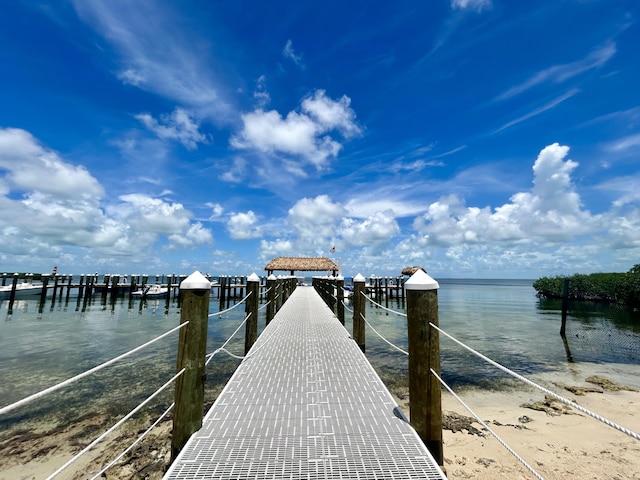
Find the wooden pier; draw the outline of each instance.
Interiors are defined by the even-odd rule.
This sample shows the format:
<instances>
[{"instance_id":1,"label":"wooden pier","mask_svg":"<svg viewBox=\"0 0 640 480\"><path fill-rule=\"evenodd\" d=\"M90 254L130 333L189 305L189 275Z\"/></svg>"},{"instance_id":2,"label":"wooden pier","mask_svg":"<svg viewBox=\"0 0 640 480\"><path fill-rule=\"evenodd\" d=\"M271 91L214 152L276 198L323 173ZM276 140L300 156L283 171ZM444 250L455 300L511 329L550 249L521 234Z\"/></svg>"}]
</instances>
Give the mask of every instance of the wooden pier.
<instances>
[{"instance_id":1,"label":"wooden pier","mask_svg":"<svg viewBox=\"0 0 640 480\"><path fill-rule=\"evenodd\" d=\"M298 287L266 327L205 417L202 426L186 443L165 475L165 479L197 479L205 478L228 479L446 479L445 475L416 432L409 424L390 394L358 346L312 287Z\"/></svg>"}]
</instances>

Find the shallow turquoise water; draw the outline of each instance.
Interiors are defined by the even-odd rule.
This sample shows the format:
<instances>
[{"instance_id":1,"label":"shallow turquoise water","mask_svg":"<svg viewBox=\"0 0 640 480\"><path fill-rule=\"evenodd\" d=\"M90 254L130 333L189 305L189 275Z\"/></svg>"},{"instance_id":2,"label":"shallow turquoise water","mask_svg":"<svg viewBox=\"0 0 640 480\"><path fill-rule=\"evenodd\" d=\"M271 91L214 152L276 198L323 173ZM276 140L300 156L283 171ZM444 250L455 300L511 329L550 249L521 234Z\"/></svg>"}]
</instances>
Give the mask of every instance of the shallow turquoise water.
<instances>
[{"instance_id":1,"label":"shallow turquoise water","mask_svg":"<svg viewBox=\"0 0 640 480\"><path fill-rule=\"evenodd\" d=\"M566 344L560 336L560 303L537 300L530 281L476 280L441 280L438 293L440 326L455 337L493 359L524 375L559 374L605 371L623 378L637 369L640 340L640 318L624 309L599 305L571 305ZM131 300L127 297L104 301L98 294L85 306L74 297L53 303L47 298L41 311L39 299L17 300L10 316L4 300L0 305L0 406L5 406L104 362L156 337L178 325L180 312L178 302ZM132 408L172 376L176 369L177 333L118 364L77 382L59 392L18 409L0 418L0 429L47 418L48 422L66 423L86 413L98 411L121 414ZM506 375L483 362L445 338L440 337L443 379L456 388L502 388L512 384ZM367 328L366 355L391 389L406 387L407 357L391 348ZM365 310L368 321L391 342L406 350L406 318L379 309L368 303ZM226 340L244 318L244 307L209 318L208 351L212 351ZM210 364L207 374L207 394L210 400L236 368L240 361L221 354ZM244 347L243 327L227 348L240 356ZM173 400L171 388L149 408L159 412ZM400 298L379 302L396 311L403 311L405 306ZM210 313L220 310L219 299L212 297ZM259 327L264 327L265 309L260 312ZM353 324L347 311L346 327L350 332Z\"/></svg>"}]
</instances>

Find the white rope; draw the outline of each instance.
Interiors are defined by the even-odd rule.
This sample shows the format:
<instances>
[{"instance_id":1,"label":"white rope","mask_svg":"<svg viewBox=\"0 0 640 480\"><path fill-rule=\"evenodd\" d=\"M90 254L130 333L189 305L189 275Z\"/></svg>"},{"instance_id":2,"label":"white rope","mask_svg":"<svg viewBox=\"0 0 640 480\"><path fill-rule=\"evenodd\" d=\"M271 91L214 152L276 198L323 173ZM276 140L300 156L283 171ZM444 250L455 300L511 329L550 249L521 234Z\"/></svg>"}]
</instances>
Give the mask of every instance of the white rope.
<instances>
[{"instance_id":1,"label":"white rope","mask_svg":"<svg viewBox=\"0 0 640 480\"><path fill-rule=\"evenodd\" d=\"M478 422L496 438L501 445L505 448L533 474L538 480L544 480L542 476L537 473L525 460L510 447L468 406L443 380L433 369L430 369L431 372L448 391L462 404L465 409L473 415Z\"/></svg>"},{"instance_id":2,"label":"white rope","mask_svg":"<svg viewBox=\"0 0 640 480\"><path fill-rule=\"evenodd\" d=\"M175 401L166 409L146 431L142 434L126 449L117 456L99 472L90 479L95 480L100 477L110 468L114 465L125 455L129 452L141 441L159 424L162 419L168 415L170 411L175 407Z\"/></svg>"},{"instance_id":3,"label":"white rope","mask_svg":"<svg viewBox=\"0 0 640 480\"><path fill-rule=\"evenodd\" d=\"M84 454L92 448L125 422L146 405L180 376L185 372L185 369L183 368L161 387L155 392L116 423L82 450L63 465L47 478L45 480L51 480L73 463Z\"/></svg>"},{"instance_id":4,"label":"white rope","mask_svg":"<svg viewBox=\"0 0 640 480\"><path fill-rule=\"evenodd\" d=\"M272 302L270 301L269 301L266 303L258 309L259 311L264 309Z\"/></svg>"},{"instance_id":5,"label":"white rope","mask_svg":"<svg viewBox=\"0 0 640 480\"><path fill-rule=\"evenodd\" d=\"M344 302L343 300L342 304L345 309L351 313L353 313L353 310L348 308Z\"/></svg>"},{"instance_id":6,"label":"white rope","mask_svg":"<svg viewBox=\"0 0 640 480\"><path fill-rule=\"evenodd\" d=\"M409 354L408 352L395 345L382 336L366 319L361 313L360 315L361 317L364 321L381 339L392 347L399 351L408 356Z\"/></svg>"},{"instance_id":7,"label":"white rope","mask_svg":"<svg viewBox=\"0 0 640 480\"><path fill-rule=\"evenodd\" d=\"M208 357L205 363L205 366L209 364L211 360L215 355L221 351L223 351L236 358L245 358L243 357L238 357L225 349L226 346L229 342L236 334L240 329L247 321L251 314L249 313L240 324L227 340L223 343L224 344L206 357Z\"/></svg>"},{"instance_id":8,"label":"white rope","mask_svg":"<svg viewBox=\"0 0 640 480\"><path fill-rule=\"evenodd\" d=\"M471 348L453 337L441 329L437 326L430 322L429 325L437 330L456 343L502 371L510 375L556 399L585 414L600 421L605 424L626 434L637 440L640 440L640 435L605 418L565 398L546 388L541 386L530 380L512 371Z\"/></svg>"},{"instance_id":9,"label":"white rope","mask_svg":"<svg viewBox=\"0 0 640 480\"><path fill-rule=\"evenodd\" d=\"M370 302L380 308L391 313L404 317L407 317L407 314L393 310L383 306L380 304L374 301L363 292L360 293Z\"/></svg>"},{"instance_id":10,"label":"white rope","mask_svg":"<svg viewBox=\"0 0 640 480\"><path fill-rule=\"evenodd\" d=\"M236 308L246 301L249 296L250 296L252 292L249 292L244 298L237 303L231 307L225 310L209 314L208 317L219 316L220 316Z\"/></svg>"},{"instance_id":11,"label":"white rope","mask_svg":"<svg viewBox=\"0 0 640 480\"><path fill-rule=\"evenodd\" d=\"M0 411L0 416L12 410L64 387L76 381L100 370L128 356L141 350L187 325L189 322L187 321L159 336L154 339L127 352L104 363L53 386L32 395L10 405L3 407Z\"/></svg>"}]
</instances>

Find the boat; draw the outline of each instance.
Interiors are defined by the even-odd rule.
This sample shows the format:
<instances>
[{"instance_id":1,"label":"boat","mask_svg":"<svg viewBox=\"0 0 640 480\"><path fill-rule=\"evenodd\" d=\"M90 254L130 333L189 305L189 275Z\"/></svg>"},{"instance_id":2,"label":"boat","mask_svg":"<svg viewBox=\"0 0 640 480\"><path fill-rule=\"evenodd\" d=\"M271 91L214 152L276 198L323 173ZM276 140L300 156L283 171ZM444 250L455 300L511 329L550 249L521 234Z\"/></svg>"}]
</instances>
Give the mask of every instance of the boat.
<instances>
[{"instance_id":1,"label":"boat","mask_svg":"<svg viewBox=\"0 0 640 480\"><path fill-rule=\"evenodd\" d=\"M19 298L31 296L36 296L41 294L42 290L42 284L35 284L23 281L16 284L15 298ZM0 298L10 298L11 293L12 289L12 285L6 285L4 286L0 286Z\"/></svg>"},{"instance_id":2,"label":"boat","mask_svg":"<svg viewBox=\"0 0 640 480\"><path fill-rule=\"evenodd\" d=\"M144 299L149 298L157 298L162 297L167 295L168 291L168 287L166 286L155 284L145 285L132 293L133 296L136 296Z\"/></svg>"}]
</instances>

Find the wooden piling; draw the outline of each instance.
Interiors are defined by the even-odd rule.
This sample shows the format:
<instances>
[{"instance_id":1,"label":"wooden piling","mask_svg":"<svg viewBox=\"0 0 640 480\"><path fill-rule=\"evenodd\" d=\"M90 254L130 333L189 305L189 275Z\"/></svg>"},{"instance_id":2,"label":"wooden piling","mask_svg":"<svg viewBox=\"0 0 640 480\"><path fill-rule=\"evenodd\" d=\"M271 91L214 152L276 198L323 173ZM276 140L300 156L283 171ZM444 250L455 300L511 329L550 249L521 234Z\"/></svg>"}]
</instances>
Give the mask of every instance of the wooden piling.
<instances>
[{"instance_id":1,"label":"wooden piling","mask_svg":"<svg viewBox=\"0 0 640 480\"><path fill-rule=\"evenodd\" d=\"M407 316L408 334L410 422L439 465L443 467L442 411L441 402L441 387L438 379L431 374L431 368L440 376L440 361L439 332L428 324L438 325L438 302L437 291L439 287L438 283L422 270L418 270L405 284L407 299Z\"/></svg>"},{"instance_id":2,"label":"wooden piling","mask_svg":"<svg viewBox=\"0 0 640 480\"><path fill-rule=\"evenodd\" d=\"M184 368L185 372L176 380L175 389L175 404L171 445L171 460L173 461L184 446L190 436L202 426L204 402L204 388L206 347L210 291L210 282L200 272L196 271L183 281L180 290L182 297L181 302L180 325L188 321L188 325L180 330L177 363L177 373Z\"/></svg>"},{"instance_id":3,"label":"wooden piling","mask_svg":"<svg viewBox=\"0 0 640 480\"><path fill-rule=\"evenodd\" d=\"M12 284L9 301L8 310L8 314L12 314L13 306L15 298L18 279L19 274L18 273L14 273L13 277Z\"/></svg>"},{"instance_id":4,"label":"wooden piling","mask_svg":"<svg viewBox=\"0 0 640 480\"><path fill-rule=\"evenodd\" d=\"M365 324L364 320L365 312L365 300L364 296L365 288L365 279L359 272L353 279L354 290L353 301L353 333L352 337L364 353L365 349Z\"/></svg>"},{"instance_id":5,"label":"wooden piling","mask_svg":"<svg viewBox=\"0 0 640 480\"><path fill-rule=\"evenodd\" d=\"M272 273L267 279L267 301L268 303L266 309L266 325L268 325L275 315L276 307L276 287L277 279Z\"/></svg>"},{"instance_id":6,"label":"wooden piling","mask_svg":"<svg viewBox=\"0 0 640 480\"><path fill-rule=\"evenodd\" d=\"M336 279L337 301L337 316L342 325L345 325L344 292L344 278L341 274Z\"/></svg>"},{"instance_id":7,"label":"wooden piling","mask_svg":"<svg viewBox=\"0 0 640 480\"><path fill-rule=\"evenodd\" d=\"M257 339L258 335L258 316L259 296L260 278L254 273L248 277L246 282L247 288L247 295L249 295L246 301L246 307L245 311L247 316L247 320L245 326L245 355L247 354Z\"/></svg>"},{"instance_id":8,"label":"wooden piling","mask_svg":"<svg viewBox=\"0 0 640 480\"><path fill-rule=\"evenodd\" d=\"M568 306L568 296L569 282L569 278L564 278L563 283L562 303L561 320L561 325L560 334L562 337L566 337L566 326Z\"/></svg>"}]
</instances>

